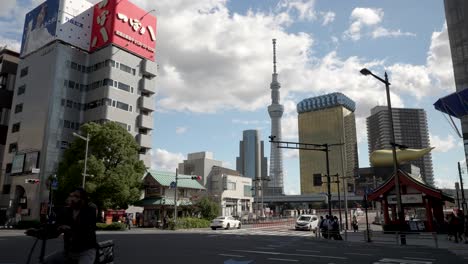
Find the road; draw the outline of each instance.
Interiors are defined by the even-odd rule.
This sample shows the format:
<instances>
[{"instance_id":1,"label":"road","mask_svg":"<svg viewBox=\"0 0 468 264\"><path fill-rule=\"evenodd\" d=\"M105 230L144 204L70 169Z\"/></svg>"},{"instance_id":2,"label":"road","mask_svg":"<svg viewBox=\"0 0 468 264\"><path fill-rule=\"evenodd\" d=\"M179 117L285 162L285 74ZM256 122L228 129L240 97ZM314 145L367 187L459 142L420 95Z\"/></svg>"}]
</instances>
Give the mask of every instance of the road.
<instances>
[{"instance_id":1,"label":"road","mask_svg":"<svg viewBox=\"0 0 468 264\"><path fill-rule=\"evenodd\" d=\"M468 262L445 249L438 249L422 247L371 244L355 242L321 240L315 239L312 232L290 230L274 227L270 228L232 230L211 230L165 231L150 229L137 229L121 232L98 232L98 241L112 239L115 243L115 263L186 263L221 264L248 263L252 264L269 263L333 263L337 264L346 263L380 263L384 264L397 263L417 264L448 263L459 264ZM26 263L28 253L33 243L33 238L22 236L21 232L0 230L0 264L11 263ZM59 238L47 243L47 253L61 248L62 242ZM36 261L39 253L39 245L35 252Z\"/></svg>"}]
</instances>

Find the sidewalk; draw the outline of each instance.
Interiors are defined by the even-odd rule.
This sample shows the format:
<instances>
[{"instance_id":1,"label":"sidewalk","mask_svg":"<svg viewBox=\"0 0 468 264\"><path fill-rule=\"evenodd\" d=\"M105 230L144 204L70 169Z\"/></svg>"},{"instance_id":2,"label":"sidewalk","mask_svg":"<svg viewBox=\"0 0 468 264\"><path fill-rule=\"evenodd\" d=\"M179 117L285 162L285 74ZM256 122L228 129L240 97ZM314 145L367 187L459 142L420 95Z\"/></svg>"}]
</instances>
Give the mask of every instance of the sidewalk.
<instances>
[{"instance_id":1,"label":"sidewalk","mask_svg":"<svg viewBox=\"0 0 468 264\"><path fill-rule=\"evenodd\" d=\"M447 235L443 234L423 233L419 233L415 234L406 234L406 246L421 246L426 247L446 249L463 258L468 260L468 244L464 244L463 242L456 243L447 239ZM375 231L370 232L371 238L371 243L376 243L385 245L389 245L400 246L400 238L395 234L384 234L383 232ZM366 230L361 230L358 232L346 232L347 241L352 242L366 242ZM345 239L345 235L343 232L343 239Z\"/></svg>"}]
</instances>

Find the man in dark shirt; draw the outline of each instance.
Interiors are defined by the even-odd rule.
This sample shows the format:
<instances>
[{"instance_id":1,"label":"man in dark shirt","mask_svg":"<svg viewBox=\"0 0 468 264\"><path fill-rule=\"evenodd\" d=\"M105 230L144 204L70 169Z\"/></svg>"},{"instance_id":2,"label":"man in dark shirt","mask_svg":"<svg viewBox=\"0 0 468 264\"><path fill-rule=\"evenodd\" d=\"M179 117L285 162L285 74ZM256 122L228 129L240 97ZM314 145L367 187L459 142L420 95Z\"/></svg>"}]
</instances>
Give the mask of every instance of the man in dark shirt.
<instances>
[{"instance_id":1,"label":"man in dark shirt","mask_svg":"<svg viewBox=\"0 0 468 264\"><path fill-rule=\"evenodd\" d=\"M81 188L77 188L71 192L68 198L69 207L65 209L62 214L58 216L57 221L58 226L57 231L64 234L64 251L55 253L45 258L45 263L68 263L93 264L95 260L96 254L96 208L89 205L87 194L85 190Z\"/></svg>"}]
</instances>

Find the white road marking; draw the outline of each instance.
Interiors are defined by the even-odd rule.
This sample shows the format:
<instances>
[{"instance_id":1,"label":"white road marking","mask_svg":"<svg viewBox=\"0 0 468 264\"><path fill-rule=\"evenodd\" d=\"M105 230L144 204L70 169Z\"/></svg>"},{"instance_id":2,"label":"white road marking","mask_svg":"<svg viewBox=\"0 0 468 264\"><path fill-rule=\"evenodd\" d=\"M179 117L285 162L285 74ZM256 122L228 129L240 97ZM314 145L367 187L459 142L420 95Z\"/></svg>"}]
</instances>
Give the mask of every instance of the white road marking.
<instances>
[{"instance_id":1,"label":"white road marking","mask_svg":"<svg viewBox=\"0 0 468 264\"><path fill-rule=\"evenodd\" d=\"M291 259L287 259L273 258L267 258L270 260L280 261L293 262L297 262L300 260Z\"/></svg>"},{"instance_id":2,"label":"white road marking","mask_svg":"<svg viewBox=\"0 0 468 264\"><path fill-rule=\"evenodd\" d=\"M344 260L348 259L347 257L343 257L329 256L322 255L302 254L288 253L274 252L264 251L244 250L231 250L237 252L253 253L258 254L277 255L292 256L311 257L325 258L338 259Z\"/></svg>"},{"instance_id":3,"label":"white road marking","mask_svg":"<svg viewBox=\"0 0 468 264\"><path fill-rule=\"evenodd\" d=\"M385 258L378 261L379 262L374 262L374 264L388 264L392 263L397 264L432 264L432 262L430 261L423 261L404 259L397 259Z\"/></svg>"},{"instance_id":4,"label":"white road marking","mask_svg":"<svg viewBox=\"0 0 468 264\"><path fill-rule=\"evenodd\" d=\"M320 251L312 250L302 250L298 249L295 251L302 252L316 253L320 253Z\"/></svg>"},{"instance_id":5,"label":"white road marking","mask_svg":"<svg viewBox=\"0 0 468 264\"><path fill-rule=\"evenodd\" d=\"M241 255L227 254L217 254L220 256L233 257L237 257L242 258L245 257Z\"/></svg>"},{"instance_id":6,"label":"white road marking","mask_svg":"<svg viewBox=\"0 0 468 264\"><path fill-rule=\"evenodd\" d=\"M409 257L404 257L404 259L418 260L429 261L436 261L436 259L425 258Z\"/></svg>"},{"instance_id":7,"label":"white road marking","mask_svg":"<svg viewBox=\"0 0 468 264\"><path fill-rule=\"evenodd\" d=\"M351 255L366 256L373 256L373 254L358 253L343 253L347 255Z\"/></svg>"}]
</instances>

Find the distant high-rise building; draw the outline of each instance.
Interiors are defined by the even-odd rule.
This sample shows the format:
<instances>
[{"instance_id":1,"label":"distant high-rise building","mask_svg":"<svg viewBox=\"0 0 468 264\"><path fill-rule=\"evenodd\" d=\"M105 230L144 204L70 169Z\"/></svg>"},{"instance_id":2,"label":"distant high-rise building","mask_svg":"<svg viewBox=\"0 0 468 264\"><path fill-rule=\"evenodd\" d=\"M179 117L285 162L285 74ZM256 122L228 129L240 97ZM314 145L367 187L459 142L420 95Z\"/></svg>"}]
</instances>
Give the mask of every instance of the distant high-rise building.
<instances>
[{"instance_id":1,"label":"distant high-rise building","mask_svg":"<svg viewBox=\"0 0 468 264\"><path fill-rule=\"evenodd\" d=\"M281 119L284 111L284 107L280 103L280 84L277 79L278 75L276 71L276 39L273 39L273 68L272 81L270 85L271 93L272 104L268 107L268 111L271 119L271 136L273 136L275 141L279 141L282 139L281 132ZM282 150L274 144L270 144L271 146L270 157L270 176L269 174L271 180L268 184L268 194L273 195L280 195L284 194L283 173L283 169Z\"/></svg>"},{"instance_id":2,"label":"distant high-rise building","mask_svg":"<svg viewBox=\"0 0 468 264\"><path fill-rule=\"evenodd\" d=\"M264 155L264 142L260 140L260 132L257 130L244 130L243 133L243 140L239 144L239 157L236 158L236 170L246 177L253 179L258 179L267 177L267 159Z\"/></svg>"},{"instance_id":3,"label":"distant high-rise building","mask_svg":"<svg viewBox=\"0 0 468 264\"><path fill-rule=\"evenodd\" d=\"M2 164L3 160L9 127L9 120L13 97L13 93L15 84L15 80L19 61L19 53L6 49L2 49L0 52L0 168L3 168ZM4 196L0 200L0 224L5 222L6 218L6 211L8 207L9 196L11 189L10 179L3 178L2 175L4 172L0 170L0 197ZM19 124L15 123L11 128L12 132L19 130ZM11 166L5 169L8 171L11 170Z\"/></svg>"},{"instance_id":4,"label":"distant high-rise building","mask_svg":"<svg viewBox=\"0 0 468 264\"><path fill-rule=\"evenodd\" d=\"M355 103L350 99L341 93L333 93L303 100L297 105L298 117L298 122L299 142L303 143L322 144L339 144L343 143L343 145L330 146L329 159L330 171L330 175L338 174L341 177L353 176L358 166L357 143L355 119ZM326 175L327 171L326 166L326 156L323 151L299 150L300 162L300 176L301 194L314 194L327 192ZM347 191L353 191L354 182L348 178L347 183ZM331 183L331 190L333 194L338 192L336 183ZM337 180L332 177L332 182ZM344 188L340 186L340 192Z\"/></svg>"},{"instance_id":5,"label":"distant high-rise building","mask_svg":"<svg viewBox=\"0 0 468 264\"><path fill-rule=\"evenodd\" d=\"M179 163L178 166L179 173L189 175L193 174L194 175L200 176L203 178L199 181L202 185L206 186L208 176L213 166L222 167L222 161L214 160L212 152L198 152L194 153L189 153L187 159L182 162L184 163Z\"/></svg>"},{"instance_id":6,"label":"distant high-rise building","mask_svg":"<svg viewBox=\"0 0 468 264\"><path fill-rule=\"evenodd\" d=\"M468 1L464 0L444 0L446 20L447 24L453 68L456 87L456 92L448 96L448 100L444 100L448 107L442 107L440 110L460 119L461 123L461 132L464 140L465 154L466 161L468 162L468 110L466 106L466 102L468 95L467 91L468 87L468 5Z\"/></svg>"},{"instance_id":7,"label":"distant high-rise building","mask_svg":"<svg viewBox=\"0 0 468 264\"><path fill-rule=\"evenodd\" d=\"M417 149L430 147L426 112L422 109L398 108L392 108L393 119L396 143ZM367 119L368 147L370 155L373 151L383 149L391 149L391 137L389 127L389 123L388 110L387 106L377 106L371 109L371 114ZM428 185L434 185L432 162L431 154L430 153L417 160L408 162L420 168L422 178Z\"/></svg>"}]
</instances>

